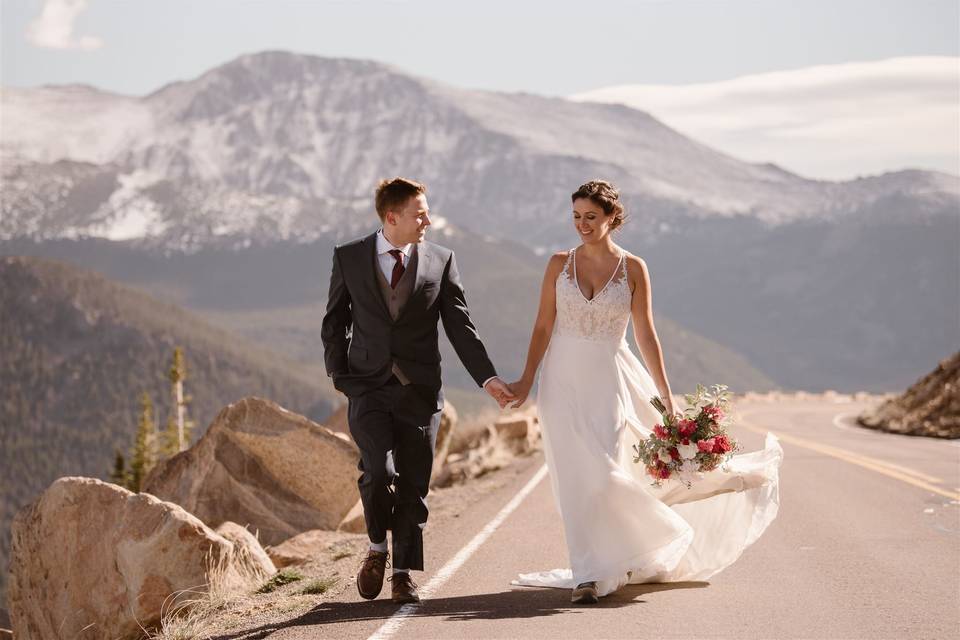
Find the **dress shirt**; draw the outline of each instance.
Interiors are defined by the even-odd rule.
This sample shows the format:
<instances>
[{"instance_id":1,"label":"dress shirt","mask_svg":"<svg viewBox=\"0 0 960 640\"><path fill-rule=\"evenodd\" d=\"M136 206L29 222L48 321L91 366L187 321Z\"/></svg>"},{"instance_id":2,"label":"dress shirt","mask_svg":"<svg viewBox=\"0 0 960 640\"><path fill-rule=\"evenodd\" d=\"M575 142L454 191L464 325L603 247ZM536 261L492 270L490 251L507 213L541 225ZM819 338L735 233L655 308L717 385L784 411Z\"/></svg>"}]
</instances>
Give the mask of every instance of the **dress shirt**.
<instances>
[{"instance_id":1,"label":"dress shirt","mask_svg":"<svg viewBox=\"0 0 960 640\"><path fill-rule=\"evenodd\" d=\"M389 251L396 249L401 251L404 269L408 266L412 253L413 245L409 243L400 247L396 247L385 238L382 227L377 233L376 240L376 247L379 266L387 282L391 282L392 274L396 261Z\"/></svg>"}]
</instances>

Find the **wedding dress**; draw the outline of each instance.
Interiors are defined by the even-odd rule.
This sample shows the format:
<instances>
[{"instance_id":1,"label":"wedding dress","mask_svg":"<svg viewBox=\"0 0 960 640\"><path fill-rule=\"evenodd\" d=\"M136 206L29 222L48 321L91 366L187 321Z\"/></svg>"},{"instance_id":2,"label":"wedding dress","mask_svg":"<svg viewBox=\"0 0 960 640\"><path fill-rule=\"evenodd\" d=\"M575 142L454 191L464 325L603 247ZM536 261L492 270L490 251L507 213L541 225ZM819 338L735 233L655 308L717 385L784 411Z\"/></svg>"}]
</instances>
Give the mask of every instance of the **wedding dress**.
<instances>
[{"instance_id":1,"label":"wedding dress","mask_svg":"<svg viewBox=\"0 0 960 640\"><path fill-rule=\"evenodd\" d=\"M628 347L625 336L631 313L631 298L624 256L606 285L589 300L581 293L576 274L575 250L571 251L556 284L556 316L554 332L542 364L537 402L546 459L556 502L563 522L571 568L522 574L512 584L567 588L589 581L597 581L598 595L606 595L629 583L705 580L732 564L763 532L776 517L779 504L778 473L783 454L777 438L768 432L763 450L734 455L725 468L702 474L690 490L677 480L668 480L656 488L642 465L633 462L633 444L649 434L662 417L648 402L658 392L652 378Z\"/></svg>"}]
</instances>

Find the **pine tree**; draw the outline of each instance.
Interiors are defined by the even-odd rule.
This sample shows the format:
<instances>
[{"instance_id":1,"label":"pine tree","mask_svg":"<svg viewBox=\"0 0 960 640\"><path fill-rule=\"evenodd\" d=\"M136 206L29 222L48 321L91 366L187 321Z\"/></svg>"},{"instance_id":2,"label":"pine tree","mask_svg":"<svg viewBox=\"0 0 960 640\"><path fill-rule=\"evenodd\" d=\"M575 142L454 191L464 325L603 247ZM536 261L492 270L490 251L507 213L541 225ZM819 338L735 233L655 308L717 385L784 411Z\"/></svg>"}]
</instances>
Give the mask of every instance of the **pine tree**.
<instances>
[{"instance_id":1,"label":"pine tree","mask_svg":"<svg viewBox=\"0 0 960 640\"><path fill-rule=\"evenodd\" d=\"M187 405L190 399L184 395L183 384L187 376L186 364L182 348L177 346L174 351L173 359L169 373L169 378L172 385L172 393L173 397L175 422L173 416L168 423L168 430L176 428L176 448L172 451L173 453L185 450L190 444L191 434L194 423L187 418L186 413Z\"/></svg>"},{"instance_id":2,"label":"pine tree","mask_svg":"<svg viewBox=\"0 0 960 640\"><path fill-rule=\"evenodd\" d=\"M179 439L179 429L176 421L172 413L168 418L166 426L161 435L160 453L161 457L166 458L174 455L179 452L180 448Z\"/></svg>"},{"instance_id":3,"label":"pine tree","mask_svg":"<svg viewBox=\"0 0 960 640\"><path fill-rule=\"evenodd\" d=\"M141 409L134 447L131 453L130 472L130 482L127 488L138 493L147 474L156 462L156 427L152 400L147 392L143 392L141 396Z\"/></svg>"},{"instance_id":4,"label":"pine tree","mask_svg":"<svg viewBox=\"0 0 960 640\"><path fill-rule=\"evenodd\" d=\"M113 469L110 475L110 479L113 483L126 488L129 488L130 484L130 474L126 467L126 461L122 452L118 448L115 452L115 460Z\"/></svg>"}]
</instances>

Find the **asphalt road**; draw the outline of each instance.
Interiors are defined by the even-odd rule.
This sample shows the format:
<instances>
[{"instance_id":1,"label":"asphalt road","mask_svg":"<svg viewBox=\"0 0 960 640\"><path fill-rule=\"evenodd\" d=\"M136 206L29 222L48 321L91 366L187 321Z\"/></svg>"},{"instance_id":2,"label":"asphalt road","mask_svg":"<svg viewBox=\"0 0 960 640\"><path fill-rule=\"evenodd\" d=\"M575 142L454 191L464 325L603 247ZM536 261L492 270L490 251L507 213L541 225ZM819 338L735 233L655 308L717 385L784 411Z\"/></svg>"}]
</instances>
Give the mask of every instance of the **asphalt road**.
<instances>
[{"instance_id":1,"label":"asphalt road","mask_svg":"<svg viewBox=\"0 0 960 640\"><path fill-rule=\"evenodd\" d=\"M567 566L562 529L547 479L539 480L517 506L517 494L542 467L542 457L533 457L503 473L503 483L441 528L428 528L426 544L431 566L416 579L432 593L420 606L400 608L390 603L388 587L376 602L362 601L351 588L337 602L324 602L300 618L241 637L298 640L310 638L840 638L960 638L960 447L958 443L878 433L853 426L848 421L863 405L786 400L775 404L741 405L741 419L734 433L748 450L761 448L766 429L779 434L786 454L781 473L781 505L779 515L760 540L731 567L706 582L628 586L591 607L571 606L567 590L512 587L509 581L519 572ZM502 510L512 499L516 510L506 514ZM495 529L489 524L500 514L502 522Z\"/></svg>"}]
</instances>

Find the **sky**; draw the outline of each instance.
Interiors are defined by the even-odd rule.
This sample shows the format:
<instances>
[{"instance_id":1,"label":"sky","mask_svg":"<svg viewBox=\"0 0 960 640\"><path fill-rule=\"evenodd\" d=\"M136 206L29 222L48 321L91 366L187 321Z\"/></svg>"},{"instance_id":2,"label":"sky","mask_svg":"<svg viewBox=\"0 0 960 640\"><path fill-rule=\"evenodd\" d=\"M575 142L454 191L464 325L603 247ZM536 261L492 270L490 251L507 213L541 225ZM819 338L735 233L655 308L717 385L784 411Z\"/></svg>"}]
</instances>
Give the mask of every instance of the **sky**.
<instances>
[{"instance_id":1,"label":"sky","mask_svg":"<svg viewBox=\"0 0 960 640\"><path fill-rule=\"evenodd\" d=\"M941 57L939 76L915 66L924 84L939 83L936 90L924 92L920 99L939 101L922 108L951 116L947 103L960 98L960 6L956 0L597 0L586 2L524 0L471 2L439 0L0 0L0 84L8 88L80 82L123 94L145 95L172 81L192 78L243 53L277 49L328 56L371 59L392 64L401 70L462 87L563 96L628 85L647 88L644 109L687 134L745 160L772 161L811 177L842 178L910 166L960 173L959 136L924 117L918 130L890 115L917 107L918 96L910 91L915 79L894 73L899 91L857 94L863 112L879 136L891 137L891 117L901 143L884 140L884 153L828 155L830 145L862 145L863 127L847 142L844 135L847 110L835 118L825 105L864 85L855 64L903 58ZM746 78L767 78L763 108L777 112L778 104L808 120L825 120L820 132L807 140L795 126L785 137L770 131L778 124L768 118L751 129L742 117L735 133L705 126L716 109L742 110L757 96L741 92L740 99L705 100L691 108L689 97L709 86L723 94L728 82L736 95ZM832 81L836 97L820 91L806 114L804 96L787 90L778 103L777 72L802 72L820 68ZM836 76L835 65L843 65L850 86ZM942 72L952 57L956 70ZM869 75L883 69L860 66ZM873 116L875 106L887 115Z\"/></svg>"}]
</instances>

